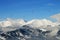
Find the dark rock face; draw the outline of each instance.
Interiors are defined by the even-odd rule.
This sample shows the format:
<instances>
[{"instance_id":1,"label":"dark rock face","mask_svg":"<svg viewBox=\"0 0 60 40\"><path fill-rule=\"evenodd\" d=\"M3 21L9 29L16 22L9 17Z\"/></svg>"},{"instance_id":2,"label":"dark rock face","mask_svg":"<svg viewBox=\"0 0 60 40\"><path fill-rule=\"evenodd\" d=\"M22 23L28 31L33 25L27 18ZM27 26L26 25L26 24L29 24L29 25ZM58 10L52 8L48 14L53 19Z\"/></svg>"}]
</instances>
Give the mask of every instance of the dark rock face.
<instances>
[{"instance_id":1,"label":"dark rock face","mask_svg":"<svg viewBox=\"0 0 60 40\"><path fill-rule=\"evenodd\" d=\"M35 29L28 27L30 26L24 25L24 26L18 29L12 31L4 32L1 33L0 36L1 37L6 38L1 40L60 40L58 39L54 36L55 37L50 37L44 34L50 33L50 31L43 31L39 29ZM57 34L59 34L60 36L60 32L59 30ZM0 38L0 39L1 39L2 38Z\"/></svg>"},{"instance_id":2,"label":"dark rock face","mask_svg":"<svg viewBox=\"0 0 60 40\"><path fill-rule=\"evenodd\" d=\"M56 33L59 35L60 35L60 30Z\"/></svg>"}]
</instances>

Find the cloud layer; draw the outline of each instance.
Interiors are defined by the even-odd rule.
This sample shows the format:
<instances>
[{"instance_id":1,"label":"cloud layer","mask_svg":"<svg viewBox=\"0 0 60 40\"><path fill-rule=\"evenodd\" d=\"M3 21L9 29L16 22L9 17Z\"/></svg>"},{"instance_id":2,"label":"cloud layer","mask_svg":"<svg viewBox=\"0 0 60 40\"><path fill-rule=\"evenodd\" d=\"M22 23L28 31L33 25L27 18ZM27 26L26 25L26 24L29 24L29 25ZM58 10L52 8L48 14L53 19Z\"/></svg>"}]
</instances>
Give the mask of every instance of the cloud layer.
<instances>
[{"instance_id":1,"label":"cloud layer","mask_svg":"<svg viewBox=\"0 0 60 40\"><path fill-rule=\"evenodd\" d=\"M59 23L60 21L60 13L57 14L50 17L52 18L56 19Z\"/></svg>"},{"instance_id":2,"label":"cloud layer","mask_svg":"<svg viewBox=\"0 0 60 40\"><path fill-rule=\"evenodd\" d=\"M23 19L13 19L9 18L3 21L0 21L0 26L4 27L11 26L21 26L26 23L25 22Z\"/></svg>"},{"instance_id":3,"label":"cloud layer","mask_svg":"<svg viewBox=\"0 0 60 40\"><path fill-rule=\"evenodd\" d=\"M58 25L59 23L60 25L60 17L59 19L60 15L60 14L57 14L50 17L53 18L57 20L57 22L54 22L50 20L46 19L34 19L30 21L28 21L26 22L25 20L21 19L15 19L7 18L6 20L0 21L0 27L3 27L14 26L16 27L17 26L30 25L30 26L38 28L38 27L45 26L49 25L54 26ZM43 28L44 28L45 27L43 27Z\"/></svg>"}]
</instances>

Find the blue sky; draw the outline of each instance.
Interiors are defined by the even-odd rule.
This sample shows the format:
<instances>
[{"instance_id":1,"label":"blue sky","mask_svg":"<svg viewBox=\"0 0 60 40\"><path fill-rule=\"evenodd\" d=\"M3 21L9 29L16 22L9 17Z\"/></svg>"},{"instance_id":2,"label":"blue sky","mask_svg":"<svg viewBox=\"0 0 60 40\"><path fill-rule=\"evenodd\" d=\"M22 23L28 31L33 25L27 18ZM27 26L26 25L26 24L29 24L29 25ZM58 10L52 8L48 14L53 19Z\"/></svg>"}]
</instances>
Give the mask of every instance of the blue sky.
<instances>
[{"instance_id":1,"label":"blue sky","mask_svg":"<svg viewBox=\"0 0 60 40\"><path fill-rule=\"evenodd\" d=\"M60 0L0 0L0 18L20 18L28 20L35 19L46 18L52 15L60 13Z\"/></svg>"}]
</instances>

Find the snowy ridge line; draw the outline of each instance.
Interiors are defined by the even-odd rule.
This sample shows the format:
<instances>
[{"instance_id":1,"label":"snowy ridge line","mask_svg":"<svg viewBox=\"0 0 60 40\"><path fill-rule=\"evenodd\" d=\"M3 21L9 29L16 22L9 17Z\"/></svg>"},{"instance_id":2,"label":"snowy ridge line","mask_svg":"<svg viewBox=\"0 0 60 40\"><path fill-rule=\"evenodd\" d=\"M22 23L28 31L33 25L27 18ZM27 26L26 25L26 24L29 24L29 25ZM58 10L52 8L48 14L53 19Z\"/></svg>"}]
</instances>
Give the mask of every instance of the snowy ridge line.
<instances>
[{"instance_id":1,"label":"snowy ridge line","mask_svg":"<svg viewBox=\"0 0 60 40\"><path fill-rule=\"evenodd\" d=\"M45 19L40 19L42 20L38 19L34 19L30 21L26 22L25 20L21 19L14 19L16 20L12 19L9 18L3 21L0 21L0 27L4 27L13 26L18 26L29 25L38 27L43 26L52 25L50 26L55 26L59 24L60 23L53 22L49 20Z\"/></svg>"}]
</instances>

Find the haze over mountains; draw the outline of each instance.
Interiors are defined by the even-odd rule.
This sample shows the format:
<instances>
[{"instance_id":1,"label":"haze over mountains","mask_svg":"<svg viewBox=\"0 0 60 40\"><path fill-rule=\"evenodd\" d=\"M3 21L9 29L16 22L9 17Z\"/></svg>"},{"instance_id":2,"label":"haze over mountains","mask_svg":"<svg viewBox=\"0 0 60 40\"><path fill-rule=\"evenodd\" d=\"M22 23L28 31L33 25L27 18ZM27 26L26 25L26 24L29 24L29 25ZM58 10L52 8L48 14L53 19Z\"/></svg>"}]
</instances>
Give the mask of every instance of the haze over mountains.
<instances>
[{"instance_id":1,"label":"haze over mountains","mask_svg":"<svg viewBox=\"0 0 60 40\"><path fill-rule=\"evenodd\" d=\"M60 40L60 17L59 19L60 15L60 14L58 14L50 17L55 18L56 18L57 21L54 22L48 19L33 19L29 21L26 21L22 19L15 19L7 18L6 20L2 21L0 21L0 39L5 40Z\"/></svg>"}]
</instances>

